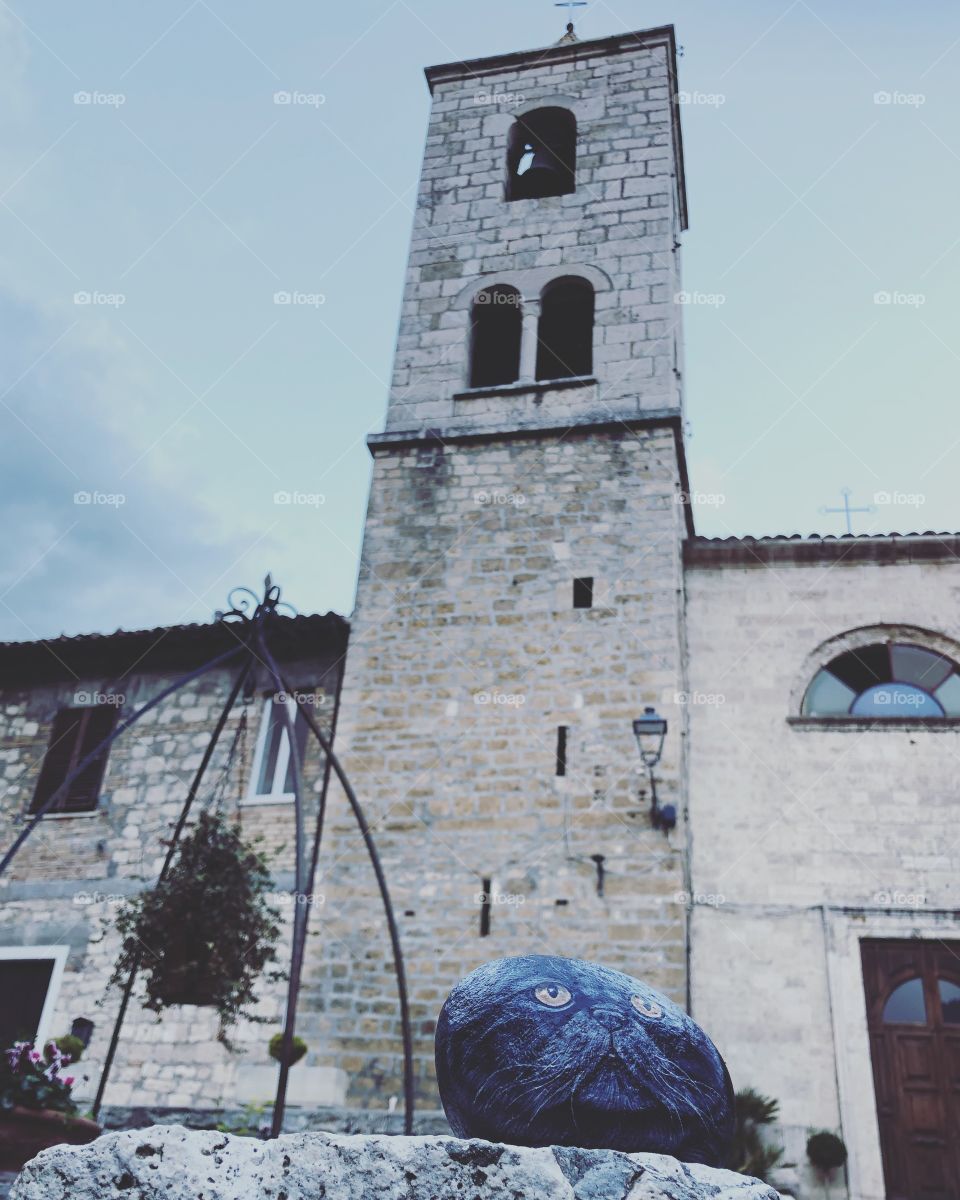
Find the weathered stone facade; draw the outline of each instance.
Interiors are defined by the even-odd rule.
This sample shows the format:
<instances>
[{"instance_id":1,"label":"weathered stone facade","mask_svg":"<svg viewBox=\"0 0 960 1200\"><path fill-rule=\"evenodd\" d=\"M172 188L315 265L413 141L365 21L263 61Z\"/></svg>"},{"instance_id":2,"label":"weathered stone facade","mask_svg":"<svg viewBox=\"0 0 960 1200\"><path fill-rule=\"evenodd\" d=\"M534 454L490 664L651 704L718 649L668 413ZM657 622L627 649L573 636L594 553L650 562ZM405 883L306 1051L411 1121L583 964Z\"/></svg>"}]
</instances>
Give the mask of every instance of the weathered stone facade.
<instances>
[{"instance_id":1,"label":"weathered stone facade","mask_svg":"<svg viewBox=\"0 0 960 1200\"><path fill-rule=\"evenodd\" d=\"M435 1105L432 1034L438 1009L453 982L489 957L540 950L595 957L647 977L682 1001L686 995L683 825L670 837L652 830L630 721L665 693L683 691L681 544L686 520L680 426L675 238L685 219L675 103L672 30L430 69L433 98L386 432L371 439L374 469L338 746L376 825L401 923L412 993L419 1093ZM339 1062L352 1078L350 1097L376 1106L399 1091L399 1040L389 956L360 847L345 827L336 889L342 963L354 1001L376 1006L358 1026L353 1004L330 1016L331 1045L350 1048ZM541 288L553 277L572 274L588 279L597 295L592 378L534 383L529 341L524 344L518 382L503 388L468 389L471 306L479 290L506 282L521 292L525 331L535 330ZM575 113L579 126L576 191L568 195L509 202L504 199L506 141L515 117L552 103ZM677 759L664 771L662 801L683 808L681 765ZM573 580L592 578L593 608L573 608ZM558 732L567 729L565 773L558 776Z\"/></svg>"},{"instance_id":2,"label":"weathered stone facade","mask_svg":"<svg viewBox=\"0 0 960 1200\"><path fill-rule=\"evenodd\" d=\"M825 1194L805 1164L805 1136L816 1128L842 1133L851 1156L830 1194L880 1200L884 1187L860 954L864 938L937 941L956 936L958 855L953 808L960 718L892 723L802 716L803 693L819 669L843 651L900 641L960 661L960 537L705 540L694 537L684 456L678 248L686 217L672 28L430 69L433 100L385 432L369 438L375 465L336 744L374 829L398 917L411 997L417 1091L425 1129L441 1128L433 1071L433 1025L450 985L485 959L538 951L603 959L687 1002L728 1060L734 1081L779 1099L787 1160L801 1166L798 1196ZM228 685L224 672L195 684L112 753L101 809L89 816L47 819L0 889L0 947L59 944L68 950L50 1033L82 1014L98 1022L86 1068L95 1080L117 998L97 1009L117 947L108 924L112 901L154 878L161 848ZM338 788L332 789L298 1020L312 1053L291 1075L292 1098L326 1127L397 1129L402 1060L394 965L368 853ZM188 1009L157 1024L136 1009L130 1016L107 1104L235 1111L243 1100L270 1100L273 1076L262 1026L239 1028L240 1058L225 1054L208 1013ZM115 672L1 678L4 831L12 838L29 798L54 709L72 692L120 689ZM576 190L562 196L507 201L504 154L515 119L554 105L578 119ZM592 374L547 383L533 379L542 289L572 274L595 290ZM517 289L524 314L518 380L471 389L469 365L473 298L494 283ZM669 835L650 827L648 785L630 727L649 703L671 724L657 776L660 803L675 805L680 821ZM297 685L336 694L346 627L334 620L315 653L286 656ZM280 889L291 886L291 808L242 806L243 828L267 839ZM142 666L123 675L128 705L160 688L169 675ZM279 1025L281 990L265 984L262 1011ZM590 580L591 606L574 607L575 580ZM241 769L226 793L234 806L245 791Z\"/></svg>"},{"instance_id":3,"label":"weathered stone facade","mask_svg":"<svg viewBox=\"0 0 960 1200\"><path fill-rule=\"evenodd\" d=\"M788 1160L804 1164L806 1138L813 1129L837 1129L848 1143L850 1192L860 1200L879 1200L884 1195L860 953L861 938L951 938L958 934L960 860L956 832L956 780L960 721L887 723L873 719L846 723L800 716L803 694L818 668L844 649L890 640L925 646L960 662L960 538L930 537L710 543L698 539L687 545L688 636L690 657L690 777L693 1012L719 1042L738 1086L752 1086L780 1100ZM805 1184L814 1195L821 1186L810 1172Z\"/></svg>"},{"instance_id":4,"label":"weathered stone facade","mask_svg":"<svg viewBox=\"0 0 960 1200\"><path fill-rule=\"evenodd\" d=\"M683 520L673 431L661 429L448 445L425 467L417 447L379 454L367 526L360 598L353 625L338 746L376 824L401 922L412 987L421 1088L431 1097L433 1023L451 983L489 957L539 950L595 957L651 978L682 1001L685 995L682 830L668 837L650 829L630 720L667 690L681 690L681 641L676 598L681 586L679 548ZM364 994L386 1004L374 1027L375 1051L388 1055L388 1077L398 1077L397 1034L389 961L363 858L347 823L333 888L342 920L343 964ZM592 574L603 599L588 611L571 608L572 577ZM350 1008L332 1029L337 1041L369 1055ZM523 504L477 505L474 496L485 485L525 499ZM663 801L682 801L678 761L663 772ZM566 775L556 775L557 726L569 728ZM481 892L493 894L489 936L480 937ZM369 919L372 933L361 940L350 928ZM603 855L604 893L598 894L597 855Z\"/></svg>"},{"instance_id":5,"label":"weathered stone facade","mask_svg":"<svg viewBox=\"0 0 960 1200\"><path fill-rule=\"evenodd\" d=\"M111 749L97 807L91 812L45 816L0 882L0 949L16 959L19 947L62 948L62 972L45 1034L64 1035L78 1015L94 1021L94 1037L79 1066L78 1099L89 1100L95 1090L119 1002L119 991L106 987L120 946L113 922L118 904L155 880L172 830L236 671L221 668L189 684L119 737ZM25 821L49 739L52 717L59 707L112 702L125 718L179 676L215 654L216 632L192 629L174 669L151 664L165 654L162 641L186 636L175 629L109 639L68 639L33 647L44 682L38 686L35 662L17 663L16 647L0 649L3 784L0 820L5 851ZM217 1039L219 1024L211 1010L189 1007L168 1010L161 1021L135 1003L129 1010L107 1097L108 1104L211 1106L235 1101L238 1091L252 1101L256 1066L274 1076L266 1049L269 1033L282 1026L283 985L263 982L258 1014L275 1022L267 1027L243 1021L232 1036L244 1053L234 1056ZM254 746L265 711L266 677L254 677L245 748L223 781L222 810L239 821L247 837L258 840L276 874L276 905L289 926L293 835L292 805L257 803L247 795ZM302 640L293 661L285 654L281 665L293 684L316 698L316 715L330 727L338 693L347 626L339 618L306 618L299 621ZM197 806L207 806L222 775L243 707L238 703L211 762ZM310 812L315 812L323 774L323 760L312 754L304 766ZM79 674L88 658L117 659L132 667L87 676ZM289 952L286 931L279 946L281 959ZM256 1099L268 1100L272 1090L268 1083Z\"/></svg>"},{"instance_id":6,"label":"weathered stone facade","mask_svg":"<svg viewBox=\"0 0 960 1200\"><path fill-rule=\"evenodd\" d=\"M672 27L613 38L431 68L427 73L433 97L406 280L387 423L387 433L441 427L444 431L558 426L679 409L682 354L676 297L679 287L679 233L687 224L676 88L675 46ZM543 286L553 277L580 273L595 287L594 378L575 387L534 387L531 349ZM561 106L574 114L578 123L576 190L568 195L510 202L505 200L507 137L516 118L544 106ZM468 353L472 300L492 282L515 285L522 295L524 320L533 337L526 341L519 382L497 396L469 390Z\"/></svg>"}]
</instances>

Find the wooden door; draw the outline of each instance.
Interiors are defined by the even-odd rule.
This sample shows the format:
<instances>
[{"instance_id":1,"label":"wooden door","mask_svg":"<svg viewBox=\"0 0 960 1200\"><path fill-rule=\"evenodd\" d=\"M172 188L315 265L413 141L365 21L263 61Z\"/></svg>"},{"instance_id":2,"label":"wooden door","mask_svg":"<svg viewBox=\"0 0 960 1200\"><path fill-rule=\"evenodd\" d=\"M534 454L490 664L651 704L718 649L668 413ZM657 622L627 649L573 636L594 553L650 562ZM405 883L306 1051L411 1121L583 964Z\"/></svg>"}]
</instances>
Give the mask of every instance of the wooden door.
<instances>
[{"instance_id":1,"label":"wooden door","mask_svg":"<svg viewBox=\"0 0 960 1200\"><path fill-rule=\"evenodd\" d=\"M865 939L860 943L887 1200L960 1200L960 941L920 940L896 941Z\"/></svg>"}]
</instances>

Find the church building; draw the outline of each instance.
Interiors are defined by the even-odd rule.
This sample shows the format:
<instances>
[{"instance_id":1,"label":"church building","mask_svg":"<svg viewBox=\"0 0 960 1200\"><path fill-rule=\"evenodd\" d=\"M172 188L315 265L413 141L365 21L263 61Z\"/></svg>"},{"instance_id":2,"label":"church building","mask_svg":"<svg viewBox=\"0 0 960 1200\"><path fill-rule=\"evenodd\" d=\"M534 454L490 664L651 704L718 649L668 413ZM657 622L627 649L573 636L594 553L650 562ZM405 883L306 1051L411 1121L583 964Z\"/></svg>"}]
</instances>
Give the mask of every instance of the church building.
<instances>
[{"instance_id":1,"label":"church building","mask_svg":"<svg viewBox=\"0 0 960 1200\"><path fill-rule=\"evenodd\" d=\"M826 1194L805 1147L814 1131L842 1137L849 1159L829 1183L831 1197L955 1200L960 1196L960 844L953 809L960 741L960 535L706 538L696 535L685 454L681 244L688 222L674 29L670 26L581 42L571 28L556 46L428 68L432 102L384 431L368 438L374 465L356 605L348 627L336 616L299 618L289 628L287 659L300 684L329 699L328 728L372 827L394 899L410 989L418 1104L437 1112L432 1033L450 986L480 963L506 954L547 953L596 959L647 981L690 1010L725 1055L734 1083L779 1101L779 1138L800 1198ZM85 1010L103 994L114 943L95 925L109 895L150 885L163 762L195 754L208 709L189 705L160 749L113 754L81 808L42 821L43 840L0 887L0 992L7 963L50 958L36 1025L58 1033L79 1015L98 1021L88 1059L102 1061L109 1021ZM401 1093L402 1052L392 958L366 851L336 785L331 785L320 904L312 910L300 1023L310 1048L293 1104L353 1115L392 1112ZM116 665L119 634L59 647L61 659L84 658L80 674L52 670L40 648L0 647L0 741L8 786L2 805L7 840L31 805L51 727L78 687L105 697L152 666L132 653ZM120 1051L114 1106L206 1108L269 1097L270 1064L254 1026L232 1058L194 1013L155 1036L148 1016L132 1017L139 1051ZM252 717L253 760L233 790L241 823L273 837L280 865L288 792L275 756L264 780L264 747L283 742L267 695ZM662 742L645 762L637 742L658 718L667 722ZM199 633L180 630L172 640L188 656ZM81 887L96 898L80 912L69 898ZM138 785L144 767L158 775L149 798ZM170 665L153 663L152 688Z\"/></svg>"}]
</instances>

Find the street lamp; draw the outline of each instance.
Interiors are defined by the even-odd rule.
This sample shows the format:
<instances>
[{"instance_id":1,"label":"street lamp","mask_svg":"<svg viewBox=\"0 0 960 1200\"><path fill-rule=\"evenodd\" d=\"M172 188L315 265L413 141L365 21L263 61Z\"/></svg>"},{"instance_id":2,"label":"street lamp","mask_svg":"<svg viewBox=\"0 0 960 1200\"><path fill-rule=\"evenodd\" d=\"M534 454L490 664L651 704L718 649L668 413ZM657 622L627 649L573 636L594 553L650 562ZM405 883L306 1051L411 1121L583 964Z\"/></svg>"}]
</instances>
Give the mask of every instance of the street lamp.
<instances>
[{"instance_id":1,"label":"street lamp","mask_svg":"<svg viewBox=\"0 0 960 1200\"><path fill-rule=\"evenodd\" d=\"M660 760L668 726L667 720L657 714L653 706L646 706L643 716L633 721L633 730L636 738L641 759L648 771L651 789L651 800L650 817L653 828L668 832L676 826L677 817L675 805L666 805L661 808L658 801L654 771Z\"/></svg>"}]
</instances>

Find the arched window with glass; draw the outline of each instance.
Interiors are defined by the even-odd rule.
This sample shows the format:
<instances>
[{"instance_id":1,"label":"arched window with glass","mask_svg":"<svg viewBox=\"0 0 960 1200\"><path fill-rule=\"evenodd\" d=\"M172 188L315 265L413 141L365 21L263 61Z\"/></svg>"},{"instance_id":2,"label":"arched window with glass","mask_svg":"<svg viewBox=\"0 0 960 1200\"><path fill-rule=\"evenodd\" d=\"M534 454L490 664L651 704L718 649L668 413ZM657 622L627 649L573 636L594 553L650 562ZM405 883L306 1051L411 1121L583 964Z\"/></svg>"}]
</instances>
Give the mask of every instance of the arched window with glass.
<instances>
[{"instance_id":1,"label":"arched window with glass","mask_svg":"<svg viewBox=\"0 0 960 1200\"><path fill-rule=\"evenodd\" d=\"M802 715L810 717L857 717L875 720L913 718L960 718L960 669L954 661L941 653L914 644L894 642L872 644L844 652L818 671L807 688L802 704Z\"/></svg>"}]
</instances>

